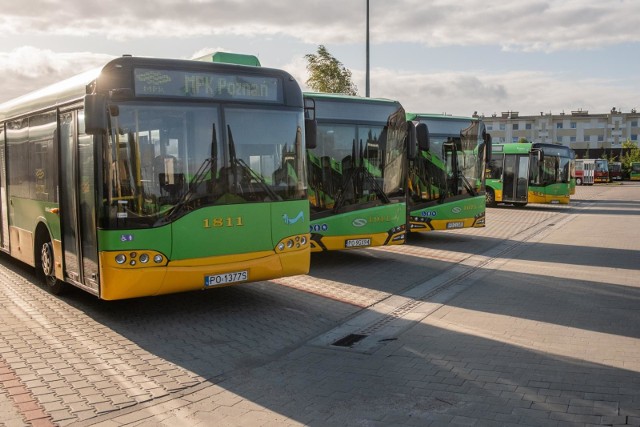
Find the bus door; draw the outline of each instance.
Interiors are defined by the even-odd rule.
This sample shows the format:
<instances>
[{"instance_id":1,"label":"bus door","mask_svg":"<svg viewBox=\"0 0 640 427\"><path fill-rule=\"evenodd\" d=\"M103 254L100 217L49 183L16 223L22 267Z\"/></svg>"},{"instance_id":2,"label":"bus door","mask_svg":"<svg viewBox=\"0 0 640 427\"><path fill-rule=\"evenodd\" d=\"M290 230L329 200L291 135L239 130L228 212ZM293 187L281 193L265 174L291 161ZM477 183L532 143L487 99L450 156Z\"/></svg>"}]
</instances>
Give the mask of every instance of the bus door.
<instances>
[{"instance_id":1,"label":"bus door","mask_svg":"<svg viewBox=\"0 0 640 427\"><path fill-rule=\"evenodd\" d=\"M528 153L525 155L506 155L505 159L503 177L503 202L522 203L527 203L528 199L528 188L529 166L530 161Z\"/></svg>"},{"instance_id":2,"label":"bus door","mask_svg":"<svg viewBox=\"0 0 640 427\"><path fill-rule=\"evenodd\" d=\"M61 167L60 186L60 217L64 266L64 280L97 295L99 291L97 260L97 242L95 222L94 160L93 137L84 134L83 112L70 111L60 114L60 163ZM78 118L80 122L78 127Z\"/></svg>"},{"instance_id":3,"label":"bus door","mask_svg":"<svg viewBox=\"0 0 640 427\"><path fill-rule=\"evenodd\" d=\"M593 160L587 160L589 161L584 161L583 178L583 184L592 185L594 184L595 170L595 161Z\"/></svg>"}]
</instances>

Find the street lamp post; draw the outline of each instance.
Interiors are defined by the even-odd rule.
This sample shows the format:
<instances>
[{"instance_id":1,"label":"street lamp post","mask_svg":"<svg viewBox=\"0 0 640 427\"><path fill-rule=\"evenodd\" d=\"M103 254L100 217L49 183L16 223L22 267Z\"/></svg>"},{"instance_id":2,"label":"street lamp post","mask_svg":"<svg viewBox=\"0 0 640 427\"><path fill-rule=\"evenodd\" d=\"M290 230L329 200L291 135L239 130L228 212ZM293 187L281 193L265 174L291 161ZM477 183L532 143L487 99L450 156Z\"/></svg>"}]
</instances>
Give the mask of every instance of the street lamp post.
<instances>
[{"instance_id":1,"label":"street lamp post","mask_svg":"<svg viewBox=\"0 0 640 427\"><path fill-rule=\"evenodd\" d=\"M369 48L370 50L369 43L369 0L366 0L366 90L366 97L370 97L370 59Z\"/></svg>"}]
</instances>

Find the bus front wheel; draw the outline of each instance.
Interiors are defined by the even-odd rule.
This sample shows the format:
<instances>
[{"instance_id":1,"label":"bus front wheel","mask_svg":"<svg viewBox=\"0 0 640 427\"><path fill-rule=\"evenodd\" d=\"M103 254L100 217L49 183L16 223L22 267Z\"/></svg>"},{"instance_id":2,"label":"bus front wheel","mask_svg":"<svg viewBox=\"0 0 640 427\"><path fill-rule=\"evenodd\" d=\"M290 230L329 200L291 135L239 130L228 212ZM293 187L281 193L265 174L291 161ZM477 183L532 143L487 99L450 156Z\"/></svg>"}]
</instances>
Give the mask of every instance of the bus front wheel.
<instances>
[{"instance_id":1,"label":"bus front wheel","mask_svg":"<svg viewBox=\"0 0 640 427\"><path fill-rule=\"evenodd\" d=\"M580 178L576 178L576 185L582 185L582 179Z\"/></svg>"},{"instance_id":2,"label":"bus front wheel","mask_svg":"<svg viewBox=\"0 0 640 427\"><path fill-rule=\"evenodd\" d=\"M55 295L61 295L67 288L66 284L58 279L55 275L55 261L53 251L53 246L50 240L43 240L40 246L40 253L38 258L37 256L37 262L36 269L40 281L47 291Z\"/></svg>"},{"instance_id":3,"label":"bus front wheel","mask_svg":"<svg viewBox=\"0 0 640 427\"><path fill-rule=\"evenodd\" d=\"M485 197L486 195L486 206L494 206L496 205L495 198L495 194L493 190L488 188L487 187Z\"/></svg>"}]
</instances>

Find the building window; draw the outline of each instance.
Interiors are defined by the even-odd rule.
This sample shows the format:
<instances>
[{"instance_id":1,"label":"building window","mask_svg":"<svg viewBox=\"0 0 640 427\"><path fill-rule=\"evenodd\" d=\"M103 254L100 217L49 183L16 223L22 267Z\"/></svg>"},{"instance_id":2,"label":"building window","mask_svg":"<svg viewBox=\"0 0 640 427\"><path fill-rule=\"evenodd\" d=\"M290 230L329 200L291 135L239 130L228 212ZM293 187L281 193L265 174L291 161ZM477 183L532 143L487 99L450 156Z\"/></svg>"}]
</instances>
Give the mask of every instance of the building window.
<instances>
[{"instance_id":1,"label":"building window","mask_svg":"<svg viewBox=\"0 0 640 427\"><path fill-rule=\"evenodd\" d=\"M512 143L517 143L519 139L517 138L519 137L512 137Z\"/></svg>"},{"instance_id":2,"label":"building window","mask_svg":"<svg viewBox=\"0 0 640 427\"><path fill-rule=\"evenodd\" d=\"M571 136L570 138L570 142L574 142L572 143L576 142L576 138L575 136Z\"/></svg>"},{"instance_id":3,"label":"building window","mask_svg":"<svg viewBox=\"0 0 640 427\"><path fill-rule=\"evenodd\" d=\"M631 120L631 127L638 127L638 122L637 120L633 120L632 122Z\"/></svg>"},{"instance_id":4,"label":"building window","mask_svg":"<svg viewBox=\"0 0 640 427\"><path fill-rule=\"evenodd\" d=\"M513 130L519 130L519 124L513 124L512 127Z\"/></svg>"},{"instance_id":5,"label":"building window","mask_svg":"<svg viewBox=\"0 0 640 427\"><path fill-rule=\"evenodd\" d=\"M530 123L526 123L528 124L525 124L525 128L526 130L530 130L532 129L532 125Z\"/></svg>"},{"instance_id":6,"label":"building window","mask_svg":"<svg viewBox=\"0 0 640 427\"><path fill-rule=\"evenodd\" d=\"M600 142L603 142L604 140L604 136L602 135L598 135L597 139L599 143Z\"/></svg>"},{"instance_id":7,"label":"building window","mask_svg":"<svg viewBox=\"0 0 640 427\"><path fill-rule=\"evenodd\" d=\"M558 142L562 142L562 136L558 135L556 138L557 143Z\"/></svg>"},{"instance_id":8,"label":"building window","mask_svg":"<svg viewBox=\"0 0 640 427\"><path fill-rule=\"evenodd\" d=\"M631 134L630 139L633 141L637 141L638 139L638 135L636 134Z\"/></svg>"},{"instance_id":9,"label":"building window","mask_svg":"<svg viewBox=\"0 0 640 427\"><path fill-rule=\"evenodd\" d=\"M563 123L556 123L556 128L559 129L563 129Z\"/></svg>"},{"instance_id":10,"label":"building window","mask_svg":"<svg viewBox=\"0 0 640 427\"><path fill-rule=\"evenodd\" d=\"M577 123L575 122L570 122L570 125L571 129L576 129L577 125Z\"/></svg>"},{"instance_id":11,"label":"building window","mask_svg":"<svg viewBox=\"0 0 640 427\"><path fill-rule=\"evenodd\" d=\"M502 124L499 124L499 130L504 131L506 129L506 125L504 123L500 123Z\"/></svg>"},{"instance_id":12,"label":"building window","mask_svg":"<svg viewBox=\"0 0 640 427\"><path fill-rule=\"evenodd\" d=\"M487 124L487 126L486 127L488 131L494 130L493 129L493 125L491 124Z\"/></svg>"}]
</instances>

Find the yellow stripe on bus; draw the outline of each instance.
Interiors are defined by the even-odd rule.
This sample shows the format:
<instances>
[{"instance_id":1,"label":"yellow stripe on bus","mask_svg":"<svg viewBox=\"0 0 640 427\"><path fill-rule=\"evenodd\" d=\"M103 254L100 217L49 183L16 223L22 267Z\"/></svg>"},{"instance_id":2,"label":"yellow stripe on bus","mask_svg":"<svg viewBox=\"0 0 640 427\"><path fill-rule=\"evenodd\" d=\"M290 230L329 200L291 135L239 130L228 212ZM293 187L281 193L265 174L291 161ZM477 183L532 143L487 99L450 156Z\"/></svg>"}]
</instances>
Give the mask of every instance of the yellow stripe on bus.
<instances>
[{"instance_id":1,"label":"yellow stripe on bus","mask_svg":"<svg viewBox=\"0 0 640 427\"><path fill-rule=\"evenodd\" d=\"M310 265L308 245L305 249L276 254L272 251L266 251L243 254L202 258L178 261L171 261L166 265L154 267L150 266L140 267L116 264L115 257L119 252L103 252L99 253L101 269L101 299L112 300L165 294L204 289L206 276L247 271L247 281L261 281L281 277L308 273Z\"/></svg>"}]
</instances>

